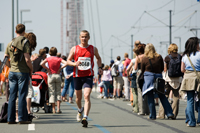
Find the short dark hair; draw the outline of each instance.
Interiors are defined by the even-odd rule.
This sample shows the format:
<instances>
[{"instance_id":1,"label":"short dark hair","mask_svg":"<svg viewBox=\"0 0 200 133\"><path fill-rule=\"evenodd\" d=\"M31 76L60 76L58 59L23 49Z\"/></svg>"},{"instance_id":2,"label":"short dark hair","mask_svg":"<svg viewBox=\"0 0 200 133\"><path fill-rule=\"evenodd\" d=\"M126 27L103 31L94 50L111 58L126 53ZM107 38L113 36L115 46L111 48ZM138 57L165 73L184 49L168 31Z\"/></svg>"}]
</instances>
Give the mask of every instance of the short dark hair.
<instances>
[{"instance_id":1,"label":"short dark hair","mask_svg":"<svg viewBox=\"0 0 200 133\"><path fill-rule=\"evenodd\" d=\"M64 60L67 60L67 57L64 55L63 55L60 57Z\"/></svg>"},{"instance_id":2,"label":"short dark hair","mask_svg":"<svg viewBox=\"0 0 200 133\"><path fill-rule=\"evenodd\" d=\"M119 56L117 56L117 60L120 61L121 59L121 57Z\"/></svg>"},{"instance_id":3,"label":"short dark hair","mask_svg":"<svg viewBox=\"0 0 200 133\"><path fill-rule=\"evenodd\" d=\"M87 33L87 34L90 38L90 34L87 30L83 30L79 33L83 33L81 32L86 33Z\"/></svg>"},{"instance_id":4,"label":"short dark hair","mask_svg":"<svg viewBox=\"0 0 200 133\"><path fill-rule=\"evenodd\" d=\"M45 53L46 55L46 53L45 49L40 49L39 52L39 56L43 56Z\"/></svg>"},{"instance_id":5,"label":"short dark hair","mask_svg":"<svg viewBox=\"0 0 200 133\"><path fill-rule=\"evenodd\" d=\"M55 47L51 47L49 53L51 56L56 56L57 54L57 48Z\"/></svg>"},{"instance_id":6,"label":"short dark hair","mask_svg":"<svg viewBox=\"0 0 200 133\"><path fill-rule=\"evenodd\" d=\"M20 34L24 32L25 32L25 25L21 24L17 24L16 29L16 33Z\"/></svg>"},{"instance_id":7,"label":"short dark hair","mask_svg":"<svg viewBox=\"0 0 200 133\"><path fill-rule=\"evenodd\" d=\"M42 48L46 50L46 53L49 53L49 48L47 47Z\"/></svg>"}]
</instances>

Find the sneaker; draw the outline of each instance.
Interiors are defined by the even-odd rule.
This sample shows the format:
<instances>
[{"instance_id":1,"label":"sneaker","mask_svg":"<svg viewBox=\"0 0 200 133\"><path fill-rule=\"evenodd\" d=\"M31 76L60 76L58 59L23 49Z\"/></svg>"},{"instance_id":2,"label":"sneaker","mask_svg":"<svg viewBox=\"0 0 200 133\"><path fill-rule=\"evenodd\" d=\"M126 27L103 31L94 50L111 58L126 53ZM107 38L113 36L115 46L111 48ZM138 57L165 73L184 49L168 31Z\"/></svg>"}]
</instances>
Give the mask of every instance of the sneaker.
<instances>
[{"instance_id":1,"label":"sneaker","mask_svg":"<svg viewBox=\"0 0 200 133\"><path fill-rule=\"evenodd\" d=\"M73 104L74 102L71 100L69 100L69 103Z\"/></svg>"},{"instance_id":2,"label":"sneaker","mask_svg":"<svg viewBox=\"0 0 200 133\"><path fill-rule=\"evenodd\" d=\"M19 121L19 124L31 124L31 121Z\"/></svg>"},{"instance_id":3,"label":"sneaker","mask_svg":"<svg viewBox=\"0 0 200 133\"><path fill-rule=\"evenodd\" d=\"M84 108L82 107L83 108L82 111L83 112L78 112L77 117L77 122L81 122L81 121L83 117Z\"/></svg>"},{"instance_id":4,"label":"sneaker","mask_svg":"<svg viewBox=\"0 0 200 133\"><path fill-rule=\"evenodd\" d=\"M84 125L81 127L87 127L88 125L87 119L85 117L81 120L83 121L81 123Z\"/></svg>"}]
</instances>

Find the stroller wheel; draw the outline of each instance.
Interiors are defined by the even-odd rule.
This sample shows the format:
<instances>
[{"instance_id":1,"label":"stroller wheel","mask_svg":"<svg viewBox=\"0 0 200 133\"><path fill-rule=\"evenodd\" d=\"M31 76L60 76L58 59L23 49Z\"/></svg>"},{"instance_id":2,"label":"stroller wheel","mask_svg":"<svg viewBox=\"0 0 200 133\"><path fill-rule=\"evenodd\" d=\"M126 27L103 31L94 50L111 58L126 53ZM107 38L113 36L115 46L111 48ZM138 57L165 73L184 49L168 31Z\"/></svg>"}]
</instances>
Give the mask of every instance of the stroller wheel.
<instances>
[{"instance_id":1,"label":"stroller wheel","mask_svg":"<svg viewBox=\"0 0 200 133\"><path fill-rule=\"evenodd\" d=\"M32 107L32 112L37 113L39 111L39 107Z\"/></svg>"}]
</instances>

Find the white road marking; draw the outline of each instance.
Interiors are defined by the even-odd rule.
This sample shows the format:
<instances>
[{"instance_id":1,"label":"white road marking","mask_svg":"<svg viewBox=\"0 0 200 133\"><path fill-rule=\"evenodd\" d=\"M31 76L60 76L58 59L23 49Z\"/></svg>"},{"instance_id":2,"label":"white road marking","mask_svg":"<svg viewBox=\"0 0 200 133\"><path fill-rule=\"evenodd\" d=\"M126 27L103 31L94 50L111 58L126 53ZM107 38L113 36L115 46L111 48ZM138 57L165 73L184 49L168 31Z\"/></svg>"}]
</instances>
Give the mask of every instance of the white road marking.
<instances>
[{"instance_id":1,"label":"white road marking","mask_svg":"<svg viewBox=\"0 0 200 133\"><path fill-rule=\"evenodd\" d=\"M126 104L129 106L131 106L131 104Z\"/></svg>"},{"instance_id":2,"label":"white road marking","mask_svg":"<svg viewBox=\"0 0 200 133\"><path fill-rule=\"evenodd\" d=\"M109 99L110 101L114 101L114 99Z\"/></svg>"},{"instance_id":3,"label":"white road marking","mask_svg":"<svg viewBox=\"0 0 200 133\"><path fill-rule=\"evenodd\" d=\"M28 124L28 131L35 130L35 124Z\"/></svg>"}]
</instances>

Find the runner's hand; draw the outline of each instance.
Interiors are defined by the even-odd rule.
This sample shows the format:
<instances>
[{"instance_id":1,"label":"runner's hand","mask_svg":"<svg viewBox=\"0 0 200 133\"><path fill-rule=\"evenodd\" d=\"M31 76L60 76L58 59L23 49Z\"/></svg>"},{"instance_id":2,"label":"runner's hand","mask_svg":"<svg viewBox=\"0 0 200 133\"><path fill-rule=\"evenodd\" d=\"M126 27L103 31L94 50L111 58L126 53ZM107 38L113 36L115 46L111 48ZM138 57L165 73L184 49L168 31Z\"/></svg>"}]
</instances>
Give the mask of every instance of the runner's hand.
<instances>
[{"instance_id":1,"label":"runner's hand","mask_svg":"<svg viewBox=\"0 0 200 133\"><path fill-rule=\"evenodd\" d=\"M75 62L75 66L78 67L81 63L82 62L79 61Z\"/></svg>"},{"instance_id":2,"label":"runner's hand","mask_svg":"<svg viewBox=\"0 0 200 133\"><path fill-rule=\"evenodd\" d=\"M102 69L100 68L99 67L98 71L101 76L103 73Z\"/></svg>"},{"instance_id":3,"label":"runner's hand","mask_svg":"<svg viewBox=\"0 0 200 133\"><path fill-rule=\"evenodd\" d=\"M68 79L72 76L70 75L68 75L67 74L66 79Z\"/></svg>"}]
</instances>

